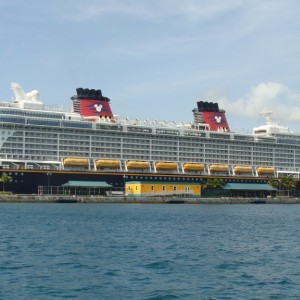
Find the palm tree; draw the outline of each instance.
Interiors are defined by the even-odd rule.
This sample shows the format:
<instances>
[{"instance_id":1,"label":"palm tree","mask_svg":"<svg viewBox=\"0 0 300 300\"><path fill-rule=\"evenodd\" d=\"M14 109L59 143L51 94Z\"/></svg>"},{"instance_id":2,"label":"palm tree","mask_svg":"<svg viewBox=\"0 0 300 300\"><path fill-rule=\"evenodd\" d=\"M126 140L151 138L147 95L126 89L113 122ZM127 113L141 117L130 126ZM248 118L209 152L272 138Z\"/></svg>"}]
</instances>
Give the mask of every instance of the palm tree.
<instances>
[{"instance_id":1,"label":"palm tree","mask_svg":"<svg viewBox=\"0 0 300 300\"><path fill-rule=\"evenodd\" d=\"M281 188L281 183L279 179L270 179L268 182L268 184L272 187L276 189L277 190L273 193L272 193L274 197L274 193L276 195L278 195L278 190L282 189Z\"/></svg>"},{"instance_id":2,"label":"palm tree","mask_svg":"<svg viewBox=\"0 0 300 300\"><path fill-rule=\"evenodd\" d=\"M295 179L287 176L286 176L282 178L282 185L283 189L288 191L288 197L290 192L290 191L295 189L296 185L296 183Z\"/></svg>"},{"instance_id":3,"label":"palm tree","mask_svg":"<svg viewBox=\"0 0 300 300\"><path fill-rule=\"evenodd\" d=\"M279 179L270 179L268 182L268 184L272 186L273 188L280 189L281 185L281 183Z\"/></svg>"},{"instance_id":4,"label":"palm tree","mask_svg":"<svg viewBox=\"0 0 300 300\"><path fill-rule=\"evenodd\" d=\"M296 185L296 182L294 178L287 176L282 177L277 179L272 179L268 182L271 186L280 190L288 191L288 195L289 197L289 192L294 189L295 189Z\"/></svg>"},{"instance_id":5,"label":"palm tree","mask_svg":"<svg viewBox=\"0 0 300 300\"><path fill-rule=\"evenodd\" d=\"M222 179L216 178L210 178L212 179L208 179L203 186L203 189L217 189L222 188L224 184Z\"/></svg>"},{"instance_id":6,"label":"palm tree","mask_svg":"<svg viewBox=\"0 0 300 300\"><path fill-rule=\"evenodd\" d=\"M7 174L8 173L3 172L1 176L0 177L0 182L2 182L3 188L3 193L5 190L5 184L12 181L12 177Z\"/></svg>"}]
</instances>

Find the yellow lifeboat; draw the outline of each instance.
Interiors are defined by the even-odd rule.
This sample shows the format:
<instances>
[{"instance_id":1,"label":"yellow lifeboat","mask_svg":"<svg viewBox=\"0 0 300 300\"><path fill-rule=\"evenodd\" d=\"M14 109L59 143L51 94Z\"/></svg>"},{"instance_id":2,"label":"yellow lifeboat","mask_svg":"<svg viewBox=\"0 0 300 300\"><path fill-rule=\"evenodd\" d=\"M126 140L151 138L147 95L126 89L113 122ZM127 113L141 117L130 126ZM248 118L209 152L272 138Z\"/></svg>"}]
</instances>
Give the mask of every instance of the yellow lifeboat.
<instances>
[{"instance_id":1,"label":"yellow lifeboat","mask_svg":"<svg viewBox=\"0 0 300 300\"><path fill-rule=\"evenodd\" d=\"M183 165L184 171L204 171L204 164L192 163L184 163Z\"/></svg>"},{"instance_id":2,"label":"yellow lifeboat","mask_svg":"<svg viewBox=\"0 0 300 300\"><path fill-rule=\"evenodd\" d=\"M156 162L155 166L156 168L156 170L177 170L177 163L173 162Z\"/></svg>"},{"instance_id":3,"label":"yellow lifeboat","mask_svg":"<svg viewBox=\"0 0 300 300\"><path fill-rule=\"evenodd\" d=\"M216 164L212 164L208 166L210 167L209 168L210 172L228 172L228 165Z\"/></svg>"},{"instance_id":4,"label":"yellow lifeboat","mask_svg":"<svg viewBox=\"0 0 300 300\"><path fill-rule=\"evenodd\" d=\"M237 174L246 173L250 173L252 172L252 168L251 166L241 165L237 165L233 166L233 171Z\"/></svg>"},{"instance_id":5,"label":"yellow lifeboat","mask_svg":"<svg viewBox=\"0 0 300 300\"><path fill-rule=\"evenodd\" d=\"M65 158L63 161L64 166L69 167L74 167L72 166L79 167L88 167L89 164L88 159L84 158Z\"/></svg>"},{"instance_id":6,"label":"yellow lifeboat","mask_svg":"<svg viewBox=\"0 0 300 300\"><path fill-rule=\"evenodd\" d=\"M127 169L149 169L149 162L145 161L127 161L126 165L127 167Z\"/></svg>"},{"instance_id":7,"label":"yellow lifeboat","mask_svg":"<svg viewBox=\"0 0 300 300\"><path fill-rule=\"evenodd\" d=\"M99 159L97 160L96 161L96 167L100 169L110 168L111 169L116 169L120 168L120 161L118 160L101 159Z\"/></svg>"},{"instance_id":8,"label":"yellow lifeboat","mask_svg":"<svg viewBox=\"0 0 300 300\"><path fill-rule=\"evenodd\" d=\"M265 167L265 166L263 167L261 166L256 168L257 174L261 175L262 174L267 175L274 174L274 170L275 171L273 167Z\"/></svg>"}]
</instances>

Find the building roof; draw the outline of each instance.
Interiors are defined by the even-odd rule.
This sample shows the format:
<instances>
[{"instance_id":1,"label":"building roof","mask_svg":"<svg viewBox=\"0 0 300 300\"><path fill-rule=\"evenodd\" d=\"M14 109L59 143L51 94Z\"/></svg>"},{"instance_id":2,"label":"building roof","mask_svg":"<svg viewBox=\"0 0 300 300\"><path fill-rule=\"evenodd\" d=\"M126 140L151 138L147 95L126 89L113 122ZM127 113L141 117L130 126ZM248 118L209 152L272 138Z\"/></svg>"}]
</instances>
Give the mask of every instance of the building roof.
<instances>
[{"instance_id":1,"label":"building roof","mask_svg":"<svg viewBox=\"0 0 300 300\"><path fill-rule=\"evenodd\" d=\"M108 188L112 187L111 185L103 181L69 181L61 186L66 187L86 187L103 188Z\"/></svg>"},{"instance_id":2,"label":"building roof","mask_svg":"<svg viewBox=\"0 0 300 300\"><path fill-rule=\"evenodd\" d=\"M273 191L277 189L275 188L274 188L268 184L249 183L227 183L223 188L227 190L243 190L266 191Z\"/></svg>"}]
</instances>

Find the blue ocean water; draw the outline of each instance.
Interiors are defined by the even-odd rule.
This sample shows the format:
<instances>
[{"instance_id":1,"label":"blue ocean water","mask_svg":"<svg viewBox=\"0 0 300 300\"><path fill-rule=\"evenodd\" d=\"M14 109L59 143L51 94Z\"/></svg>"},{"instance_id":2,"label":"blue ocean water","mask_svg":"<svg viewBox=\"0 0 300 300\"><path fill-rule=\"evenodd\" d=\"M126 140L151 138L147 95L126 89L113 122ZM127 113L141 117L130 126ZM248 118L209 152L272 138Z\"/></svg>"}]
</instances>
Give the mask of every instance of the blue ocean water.
<instances>
[{"instance_id":1,"label":"blue ocean water","mask_svg":"<svg viewBox=\"0 0 300 300\"><path fill-rule=\"evenodd\" d=\"M0 204L0 226L1 232L0 255L0 299L251 299L300 299L300 205L193 205L101 204Z\"/></svg>"}]
</instances>

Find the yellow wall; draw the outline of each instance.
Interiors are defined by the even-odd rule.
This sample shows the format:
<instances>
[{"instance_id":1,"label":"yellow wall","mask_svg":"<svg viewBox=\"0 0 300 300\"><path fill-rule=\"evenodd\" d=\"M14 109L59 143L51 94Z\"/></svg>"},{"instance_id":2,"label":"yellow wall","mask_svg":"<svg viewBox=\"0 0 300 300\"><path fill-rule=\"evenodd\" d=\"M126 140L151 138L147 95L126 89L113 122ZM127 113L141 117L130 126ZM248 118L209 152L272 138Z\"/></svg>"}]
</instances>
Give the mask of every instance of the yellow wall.
<instances>
[{"instance_id":1,"label":"yellow wall","mask_svg":"<svg viewBox=\"0 0 300 300\"><path fill-rule=\"evenodd\" d=\"M127 195L139 196L148 195L164 195L185 194L189 194L196 197L201 195L201 187L199 184L191 183L161 182L126 182L126 187L125 185Z\"/></svg>"}]
</instances>

